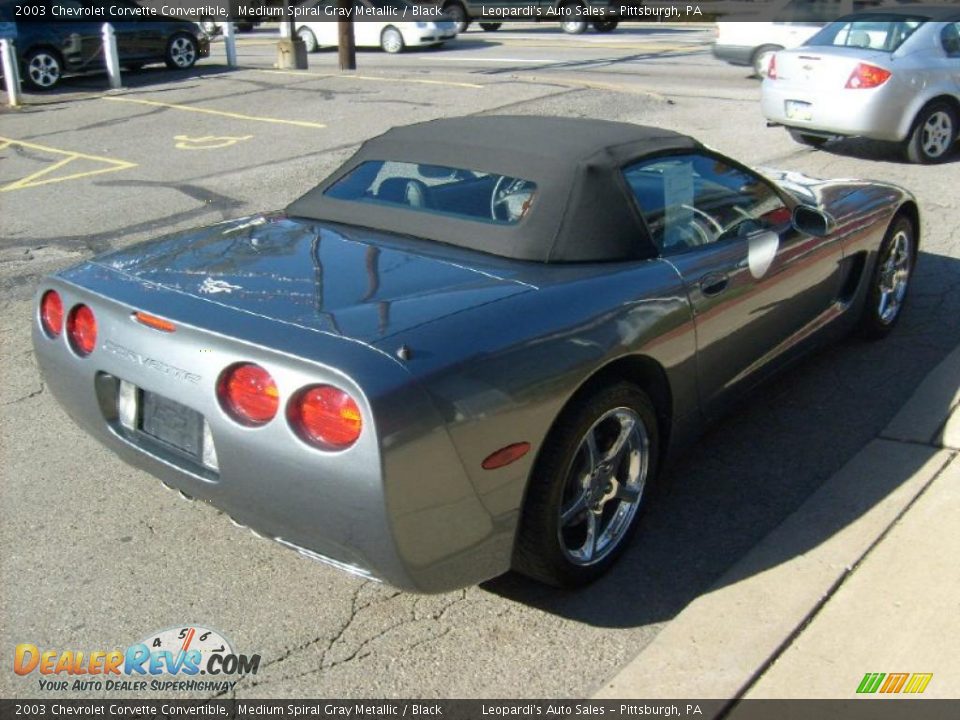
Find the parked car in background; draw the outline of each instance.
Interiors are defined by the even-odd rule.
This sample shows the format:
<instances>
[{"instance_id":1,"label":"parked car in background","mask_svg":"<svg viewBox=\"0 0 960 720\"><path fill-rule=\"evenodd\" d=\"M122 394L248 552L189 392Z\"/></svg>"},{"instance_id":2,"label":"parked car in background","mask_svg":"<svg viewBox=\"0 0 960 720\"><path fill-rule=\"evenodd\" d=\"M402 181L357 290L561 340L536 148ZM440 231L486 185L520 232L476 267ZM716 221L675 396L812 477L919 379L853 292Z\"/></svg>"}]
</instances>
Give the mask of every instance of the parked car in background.
<instances>
[{"instance_id":1,"label":"parked car in background","mask_svg":"<svg viewBox=\"0 0 960 720\"><path fill-rule=\"evenodd\" d=\"M642 0L513 0L508 2L504 0L419 0L419 2L439 5L445 14L457 24L458 32L464 32L475 20L483 30L489 32L499 30L505 19L517 19L534 22L558 22L562 30L569 34L581 34L592 26L596 32L612 32L618 25L617 14L622 7L643 5ZM605 14L601 17L588 16L584 12L602 10ZM503 12L508 9L515 14L506 17Z\"/></svg>"},{"instance_id":2,"label":"parked car in background","mask_svg":"<svg viewBox=\"0 0 960 720\"><path fill-rule=\"evenodd\" d=\"M755 76L761 78L766 74L770 59L776 51L798 46L818 32L826 23L815 21L723 21L717 22L716 37L712 47L714 57L732 64L752 67Z\"/></svg>"},{"instance_id":3,"label":"parked car in background","mask_svg":"<svg viewBox=\"0 0 960 720\"><path fill-rule=\"evenodd\" d=\"M105 70L102 44L102 25L108 20L114 27L120 64L126 69L135 70L151 63L164 62L172 69L186 69L192 67L198 59L209 55L209 37L195 22L167 18L134 21L111 18L115 8L140 6L130 0L31 0L31 5L44 8L43 17L55 17L52 6L57 5L61 17L70 10L80 13L84 7L104 7L104 16L94 21L17 22L16 44L22 80L30 88L43 91L55 88L66 74Z\"/></svg>"},{"instance_id":4,"label":"parked car in background","mask_svg":"<svg viewBox=\"0 0 960 720\"><path fill-rule=\"evenodd\" d=\"M835 137L858 136L902 144L910 161L924 163L938 162L946 158L957 140L960 117L960 6L914 6L853 14L829 24L799 48L775 53L763 83L761 101L763 114L772 123L786 127L796 141L816 147Z\"/></svg>"},{"instance_id":5,"label":"parked car in background","mask_svg":"<svg viewBox=\"0 0 960 720\"><path fill-rule=\"evenodd\" d=\"M390 53L399 53L408 47L437 46L456 37L457 31L455 23L446 19L410 21L387 19L380 21L373 19L364 19L353 23L354 40L357 47L379 47ZM321 48L338 45L338 23L330 20L306 21L299 19L297 23L297 32L309 53ZM354 0L354 6L372 10L380 8L394 8L398 16L410 17L412 5L406 0ZM318 16L332 18L338 0L309 0L299 8L315 10Z\"/></svg>"}]
</instances>

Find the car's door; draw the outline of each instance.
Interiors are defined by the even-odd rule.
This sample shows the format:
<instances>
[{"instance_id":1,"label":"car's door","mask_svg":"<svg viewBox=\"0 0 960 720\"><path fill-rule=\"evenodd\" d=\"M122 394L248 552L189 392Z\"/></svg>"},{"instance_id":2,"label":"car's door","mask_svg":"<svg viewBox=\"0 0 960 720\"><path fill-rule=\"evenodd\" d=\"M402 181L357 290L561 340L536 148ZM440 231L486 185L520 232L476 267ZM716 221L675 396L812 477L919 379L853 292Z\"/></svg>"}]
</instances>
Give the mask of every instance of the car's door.
<instances>
[{"instance_id":1,"label":"car's door","mask_svg":"<svg viewBox=\"0 0 960 720\"><path fill-rule=\"evenodd\" d=\"M741 386L753 384L832 307L840 289L840 264L842 253L839 243L802 234L791 226L792 208L773 186L762 177L720 156L702 152L648 158L624 168L624 175L662 257L672 264L683 280L695 317L698 352L698 380L702 406L708 414L715 414Z\"/></svg>"},{"instance_id":2,"label":"car's door","mask_svg":"<svg viewBox=\"0 0 960 720\"><path fill-rule=\"evenodd\" d=\"M131 59L137 56L137 47L141 44L140 37L143 32L136 22L123 19L126 17L119 8L133 4L123 0L84 0L80 2L93 13L99 13L95 16L100 18L102 31L102 23L110 23L114 30L118 55L120 62Z\"/></svg>"},{"instance_id":3,"label":"car's door","mask_svg":"<svg viewBox=\"0 0 960 720\"><path fill-rule=\"evenodd\" d=\"M57 48L62 54L69 70L85 70L103 63L101 26L103 24L85 19L83 5L77 0L50 0L47 15L54 18L54 22L49 23L49 28L57 38ZM69 21L56 21L56 18L70 18Z\"/></svg>"},{"instance_id":4,"label":"car's door","mask_svg":"<svg viewBox=\"0 0 960 720\"><path fill-rule=\"evenodd\" d=\"M359 47L376 47L380 45L380 36L382 31L388 23L376 21L375 16L367 14L375 6L367 0L354 0L354 8L360 21L354 23L355 44Z\"/></svg>"}]
</instances>

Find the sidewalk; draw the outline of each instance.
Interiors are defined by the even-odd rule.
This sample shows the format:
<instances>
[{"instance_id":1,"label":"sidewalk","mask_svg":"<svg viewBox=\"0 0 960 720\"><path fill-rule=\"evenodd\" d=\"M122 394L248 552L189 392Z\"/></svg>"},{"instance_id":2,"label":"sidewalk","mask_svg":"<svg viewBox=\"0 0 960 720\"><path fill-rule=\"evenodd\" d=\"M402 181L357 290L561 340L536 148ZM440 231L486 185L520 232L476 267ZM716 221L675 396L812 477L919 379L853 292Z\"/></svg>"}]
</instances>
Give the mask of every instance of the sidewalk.
<instances>
[{"instance_id":1,"label":"sidewalk","mask_svg":"<svg viewBox=\"0 0 960 720\"><path fill-rule=\"evenodd\" d=\"M712 590L690 603L644 650L596 693L595 698L694 699L835 699L919 697L904 690L923 687L922 698L960 698L960 488L960 346L930 374L886 429L718 581ZM867 673L883 673L885 677L865 683L866 692L856 693Z\"/></svg>"}]
</instances>

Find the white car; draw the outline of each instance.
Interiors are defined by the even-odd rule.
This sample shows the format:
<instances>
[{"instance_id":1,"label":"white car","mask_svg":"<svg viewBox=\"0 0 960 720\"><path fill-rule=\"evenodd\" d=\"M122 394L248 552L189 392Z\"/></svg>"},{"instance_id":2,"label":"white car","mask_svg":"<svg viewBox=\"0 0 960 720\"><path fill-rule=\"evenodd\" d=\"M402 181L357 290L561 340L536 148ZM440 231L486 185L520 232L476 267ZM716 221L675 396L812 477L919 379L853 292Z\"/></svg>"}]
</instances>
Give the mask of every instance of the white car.
<instances>
[{"instance_id":1,"label":"white car","mask_svg":"<svg viewBox=\"0 0 960 720\"><path fill-rule=\"evenodd\" d=\"M409 47L438 45L455 38L457 34L457 27L453 21L424 19L410 21L387 18L382 21L370 18L370 13L385 9L392 9L398 17L414 17L414 6L406 0L354 0L354 7L368 16L362 19L356 16L353 26L356 47L379 47L390 53L398 53ZM301 6L301 15L297 22L297 34L304 42L309 53L326 46L338 46L337 0L313 0ZM330 18L323 20L305 19L313 17ZM304 14L302 8L310 8L310 14Z\"/></svg>"},{"instance_id":2,"label":"white car","mask_svg":"<svg viewBox=\"0 0 960 720\"><path fill-rule=\"evenodd\" d=\"M931 163L945 159L955 144L960 126L960 6L916 5L854 14L831 23L799 49L779 51L772 60L761 90L761 109L769 124L785 126L797 142L817 147L835 137L857 136L902 144L911 162Z\"/></svg>"},{"instance_id":3,"label":"white car","mask_svg":"<svg viewBox=\"0 0 960 720\"><path fill-rule=\"evenodd\" d=\"M718 22L716 39L712 48L714 57L734 65L751 66L756 77L762 77L766 74L771 56L779 50L797 47L821 29L827 23L819 22L773 22L745 21L743 22Z\"/></svg>"}]
</instances>

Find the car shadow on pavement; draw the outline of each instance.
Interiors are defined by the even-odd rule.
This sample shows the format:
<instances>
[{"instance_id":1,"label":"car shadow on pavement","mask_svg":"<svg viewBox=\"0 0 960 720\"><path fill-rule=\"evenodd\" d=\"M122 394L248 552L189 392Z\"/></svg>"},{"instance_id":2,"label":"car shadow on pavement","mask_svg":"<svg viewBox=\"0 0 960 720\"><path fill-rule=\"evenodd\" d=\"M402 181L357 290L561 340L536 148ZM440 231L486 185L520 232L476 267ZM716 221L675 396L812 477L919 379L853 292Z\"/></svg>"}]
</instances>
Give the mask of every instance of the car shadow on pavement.
<instances>
[{"instance_id":1,"label":"car shadow on pavement","mask_svg":"<svg viewBox=\"0 0 960 720\"><path fill-rule=\"evenodd\" d=\"M871 343L854 336L819 349L759 389L738 408L710 428L662 477L630 546L609 573L590 586L577 591L554 590L512 573L482 584L484 590L569 619L596 626L625 628L668 622L697 597L706 592L753 547L802 505L815 491L885 428L929 372L960 343L960 292L960 259L920 252L909 299L898 325L886 340ZM905 468L892 479L864 478L857 502L831 509L830 515L791 546L779 547L746 570L754 575L812 550L868 511L911 476L919 467ZM943 397L943 416L947 414L951 398Z\"/></svg>"},{"instance_id":2,"label":"car shadow on pavement","mask_svg":"<svg viewBox=\"0 0 960 720\"><path fill-rule=\"evenodd\" d=\"M829 142L820 147L820 151L846 157L904 164L910 164L902 147L895 143L859 138L845 138ZM956 144L949 155L942 160L944 164L960 161L960 144Z\"/></svg>"}]
</instances>

